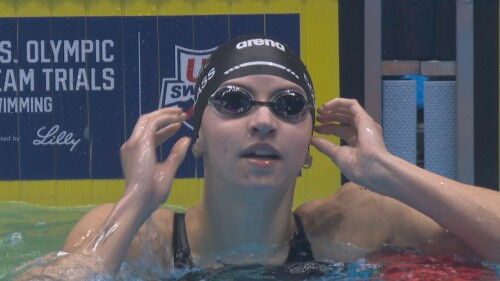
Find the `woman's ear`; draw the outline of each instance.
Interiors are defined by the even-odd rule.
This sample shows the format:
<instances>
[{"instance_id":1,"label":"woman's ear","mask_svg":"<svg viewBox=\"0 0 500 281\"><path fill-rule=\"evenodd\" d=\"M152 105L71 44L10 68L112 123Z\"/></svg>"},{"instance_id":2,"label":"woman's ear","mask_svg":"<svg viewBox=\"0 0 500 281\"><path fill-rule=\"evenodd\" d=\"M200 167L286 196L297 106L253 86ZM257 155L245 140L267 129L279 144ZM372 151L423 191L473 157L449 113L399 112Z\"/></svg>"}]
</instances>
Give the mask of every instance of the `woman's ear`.
<instances>
[{"instance_id":1,"label":"woman's ear","mask_svg":"<svg viewBox=\"0 0 500 281\"><path fill-rule=\"evenodd\" d=\"M200 156L200 154L198 148L197 142L196 139L191 148L193 156L195 157L193 158L199 158Z\"/></svg>"},{"instance_id":2,"label":"woman's ear","mask_svg":"<svg viewBox=\"0 0 500 281\"><path fill-rule=\"evenodd\" d=\"M194 157L197 158L201 157L206 150L206 145L202 131L201 130L198 132L198 136L195 140L192 146L192 152Z\"/></svg>"}]
</instances>

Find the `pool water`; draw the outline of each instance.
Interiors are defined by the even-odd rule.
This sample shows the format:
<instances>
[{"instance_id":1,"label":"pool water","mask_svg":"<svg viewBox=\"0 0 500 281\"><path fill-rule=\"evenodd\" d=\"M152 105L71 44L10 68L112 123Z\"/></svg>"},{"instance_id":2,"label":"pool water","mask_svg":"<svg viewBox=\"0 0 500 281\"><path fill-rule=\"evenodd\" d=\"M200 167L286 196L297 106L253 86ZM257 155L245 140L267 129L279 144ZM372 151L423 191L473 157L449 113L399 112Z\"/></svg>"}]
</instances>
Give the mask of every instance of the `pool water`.
<instances>
[{"instance_id":1,"label":"pool water","mask_svg":"<svg viewBox=\"0 0 500 281\"><path fill-rule=\"evenodd\" d=\"M215 270L204 270L196 269L184 272L176 272L171 276L163 278L163 280L236 280L240 281L251 280L479 280L483 281L492 280L500 280L500 265L481 261L473 261L454 256L434 257L420 256L410 252L388 254L373 260L361 259L352 263L334 262L312 262L291 264L271 267L258 265L244 266L228 266ZM37 258L58 250L62 246L65 236L79 218L91 208L92 206L68 208L43 207L17 202L0 202L0 280L12 280L16 276L13 270L22 265ZM127 275L119 280L152 280L147 277L140 277Z\"/></svg>"},{"instance_id":2,"label":"pool water","mask_svg":"<svg viewBox=\"0 0 500 281\"><path fill-rule=\"evenodd\" d=\"M0 280L4 280L10 271L14 268L36 258L61 248L66 235L78 219L80 217L90 209L90 207L66 208L41 207L28 204L12 202L0 202Z\"/></svg>"}]
</instances>

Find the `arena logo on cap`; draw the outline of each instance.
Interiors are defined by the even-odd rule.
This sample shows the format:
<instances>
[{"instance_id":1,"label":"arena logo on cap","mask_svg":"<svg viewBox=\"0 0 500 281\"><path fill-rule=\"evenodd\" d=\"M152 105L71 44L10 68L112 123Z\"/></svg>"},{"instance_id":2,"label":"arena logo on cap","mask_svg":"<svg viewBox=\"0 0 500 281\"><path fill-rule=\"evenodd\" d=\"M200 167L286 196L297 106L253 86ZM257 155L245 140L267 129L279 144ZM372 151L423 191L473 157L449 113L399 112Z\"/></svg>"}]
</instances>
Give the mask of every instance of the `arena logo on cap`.
<instances>
[{"instance_id":1,"label":"arena logo on cap","mask_svg":"<svg viewBox=\"0 0 500 281\"><path fill-rule=\"evenodd\" d=\"M264 39L258 38L256 39L251 39L243 41L240 42L236 44L236 49L241 49L253 46L264 46L262 45L274 47L284 52L285 52L285 48L283 44L280 43L270 39Z\"/></svg>"},{"instance_id":2,"label":"arena logo on cap","mask_svg":"<svg viewBox=\"0 0 500 281\"><path fill-rule=\"evenodd\" d=\"M159 102L159 108L176 106L181 107L188 113L188 118L192 114L194 98L194 88L197 76L201 68L210 55L216 48L214 48L203 50L197 50L189 49L175 45L175 78L162 78L161 95ZM192 130L193 126L189 123L189 119L183 123Z\"/></svg>"}]
</instances>

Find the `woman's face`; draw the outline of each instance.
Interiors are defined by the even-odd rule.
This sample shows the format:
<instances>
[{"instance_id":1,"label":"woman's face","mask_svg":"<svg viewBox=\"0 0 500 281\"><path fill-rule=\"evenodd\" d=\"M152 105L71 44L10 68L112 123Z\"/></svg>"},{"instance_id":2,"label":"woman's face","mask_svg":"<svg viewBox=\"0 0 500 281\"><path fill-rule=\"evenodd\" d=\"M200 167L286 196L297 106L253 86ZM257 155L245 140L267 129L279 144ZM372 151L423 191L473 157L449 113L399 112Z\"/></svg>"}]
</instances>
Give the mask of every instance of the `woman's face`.
<instances>
[{"instance_id":1,"label":"woman's face","mask_svg":"<svg viewBox=\"0 0 500 281\"><path fill-rule=\"evenodd\" d=\"M198 143L199 152L203 153L205 172L204 178L211 180L213 184L225 186L232 186L236 185L251 188L270 188L287 187L294 183L296 177L299 173L308 151L312 130L312 115L307 113L305 117L297 121L285 121L274 114L268 106L258 105L242 116L232 117L218 113L210 103L204 110ZM251 75L230 80L221 85L234 85L244 88L250 92L254 100L268 102L277 93L283 90L295 90L303 94L303 90L297 85L280 77L269 75Z\"/></svg>"}]
</instances>

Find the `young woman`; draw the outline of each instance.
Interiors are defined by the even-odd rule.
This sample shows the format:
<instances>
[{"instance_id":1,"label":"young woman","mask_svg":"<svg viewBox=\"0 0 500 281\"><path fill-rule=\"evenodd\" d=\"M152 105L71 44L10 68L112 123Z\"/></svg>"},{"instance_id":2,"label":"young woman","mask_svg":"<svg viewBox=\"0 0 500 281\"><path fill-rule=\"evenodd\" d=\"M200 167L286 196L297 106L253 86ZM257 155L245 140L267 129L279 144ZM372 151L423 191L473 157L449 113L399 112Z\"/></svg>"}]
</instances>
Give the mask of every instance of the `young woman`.
<instances>
[{"instance_id":1,"label":"young woman","mask_svg":"<svg viewBox=\"0 0 500 281\"><path fill-rule=\"evenodd\" d=\"M286 45L271 38L259 35L240 37L219 47L205 65L197 81L193 120L195 131L193 153L204 160L203 200L182 215L159 207L167 200L176 171L190 146L191 138L183 137L173 146L167 159L161 163L156 160L156 148L177 131L187 116L180 108L164 108L140 117L128 141L122 146L121 156L126 185L124 195L117 204L97 207L84 216L71 231L56 262L31 268L21 279L43 276L66 279L69 274L74 278L84 278L94 274L115 275L124 261L140 266L147 266L151 273L161 276L177 268L251 264L277 265L295 261L330 260L350 261L379 253L385 249L412 248L427 254L478 255L494 261L500 261L500 198L497 192L464 185L432 174L391 155L385 149L380 128L354 100L335 99L314 110L314 91L310 77L303 63ZM291 212L296 178L302 167L312 164L308 153L310 144L330 158L354 183L347 183L336 193L325 199L309 202ZM340 147L319 136L312 136L315 120L321 124L314 129L320 134L335 135L347 141L349 145Z\"/></svg>"}]
</instances>

